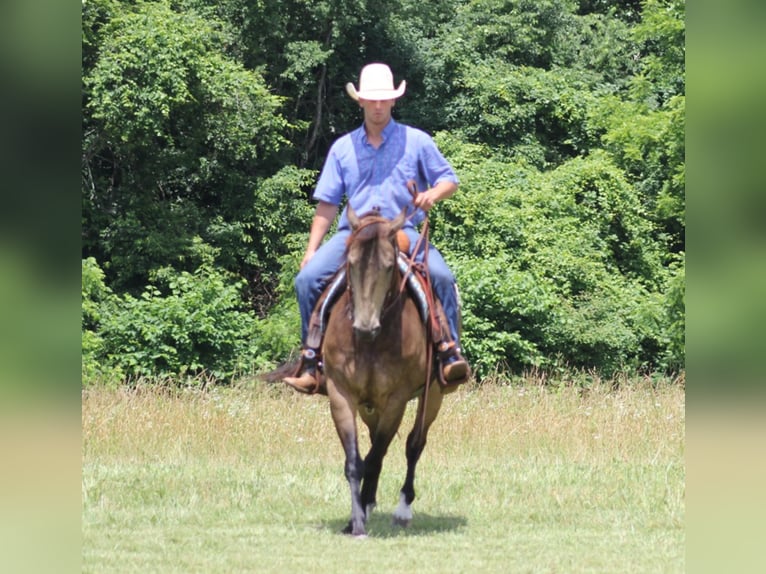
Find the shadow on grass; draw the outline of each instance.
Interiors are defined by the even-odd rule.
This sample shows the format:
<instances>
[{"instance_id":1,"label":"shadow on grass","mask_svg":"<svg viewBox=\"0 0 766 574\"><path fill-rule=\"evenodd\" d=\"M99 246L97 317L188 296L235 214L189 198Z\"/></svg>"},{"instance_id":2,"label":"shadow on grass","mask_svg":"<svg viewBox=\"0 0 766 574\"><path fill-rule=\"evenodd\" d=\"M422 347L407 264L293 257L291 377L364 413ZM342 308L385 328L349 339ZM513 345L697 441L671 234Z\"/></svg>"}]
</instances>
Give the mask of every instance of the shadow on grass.
<instances>
[{"instance_id":1,"label":"shadow on grass","mask_svg":"<svg viewBox=\"0 0 766 574\"><path fill-rule=\"evenodd\" d=\"M457 531L467 526L468 521L465 517L449 515L436 516L425 513L415 513L412 522L409 527L394 526L392 522L392 515L375 511L367 523L367 535L372 538L390 538L404 536L427 536L442 533ZM318 529L340 534L348 523L348 518L324 521L318 525Z\"/></svg>"}]
</instances>

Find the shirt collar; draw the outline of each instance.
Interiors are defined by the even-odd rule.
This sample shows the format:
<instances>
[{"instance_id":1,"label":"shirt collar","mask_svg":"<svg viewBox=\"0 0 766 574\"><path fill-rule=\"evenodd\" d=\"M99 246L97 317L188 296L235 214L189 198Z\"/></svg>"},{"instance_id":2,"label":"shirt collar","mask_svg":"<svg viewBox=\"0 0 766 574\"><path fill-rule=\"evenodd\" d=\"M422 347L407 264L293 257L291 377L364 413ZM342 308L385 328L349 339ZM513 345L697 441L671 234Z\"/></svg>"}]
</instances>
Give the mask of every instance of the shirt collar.
<instances>
[{"instance_id":1,"label":"shirt collar","mask_svg":"<svg viewBox=\"0 0 766 574\"><path fill-rule=\"evenodd\" d=\"M392 117L382 132L383 144L391 137L398 124ZM359 129L360 137L361 141L368 146L369 144L364 124L362 124Z\"/></svg>"}]
</instances>

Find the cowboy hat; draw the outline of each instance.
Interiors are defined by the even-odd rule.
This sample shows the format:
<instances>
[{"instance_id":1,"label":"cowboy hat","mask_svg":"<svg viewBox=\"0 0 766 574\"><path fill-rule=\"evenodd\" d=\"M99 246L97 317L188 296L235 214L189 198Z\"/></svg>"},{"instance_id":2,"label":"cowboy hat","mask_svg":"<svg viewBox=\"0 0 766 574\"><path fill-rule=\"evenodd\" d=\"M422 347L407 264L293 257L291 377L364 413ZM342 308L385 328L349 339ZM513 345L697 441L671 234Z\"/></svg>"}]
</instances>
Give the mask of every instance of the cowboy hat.
<instances>
[{"instance_id":1,"label":"cowboy hat","mask_svg":"<svg viewBox=\"0 0 766 574\"><path fill-rule=\"evenodd\" d=\"M393 76L391 70L386 64L378 63L373 63L365 66L362 70L360 74L359 90L357 90L351 82L347 83L346 89L351 98L358 101L359 99L370 100L385 100L396 99L405 93L406 83L403 79L398 88L394 90Z\"/></svg>"}]
</instances>

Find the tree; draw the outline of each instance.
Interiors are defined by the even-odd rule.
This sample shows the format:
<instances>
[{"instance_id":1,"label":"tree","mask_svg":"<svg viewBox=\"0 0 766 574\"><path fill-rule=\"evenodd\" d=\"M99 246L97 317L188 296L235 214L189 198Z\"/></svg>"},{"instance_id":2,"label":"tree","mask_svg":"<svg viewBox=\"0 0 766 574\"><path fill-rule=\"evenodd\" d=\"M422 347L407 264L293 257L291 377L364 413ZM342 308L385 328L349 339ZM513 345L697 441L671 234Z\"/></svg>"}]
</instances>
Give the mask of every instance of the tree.
<instances>
[{"instance_id":1,"label":"tree","mask_svg":"<svg viewBox=\"0 0 766 574\"><path fill-rule=\"evenodd\" d=\"M386 61L398 81L407 79L407 93L394 111L397 118L434 134L462 182L458 194L431 212L432 236L458 277L463 301L463 344L480 377L501 364L515 371L531 367L662 370L683 368L684 294L684 142L684 0L397 0L385 4L368 0L86 0L83 7L83 255L95 257L83 269L83 348L106 365L89 363L92 372L193 372L213 368L223 373L284 358L297 343L298 319L292 288L311 218L310 192L329 147L338 136L359 125L361 114L344 90L368 61ZM144 349L128 349L132 331L145 334ZM201 293L211 313L194 314ZM190 323L199 318L217 325L212 331ZM216 329L227 332L230 340L217 339ZM117 356L129 356L135 364L119 363ZM111 360L97 350L116 349Z\"/></svg>"},{"instance_id":2,"label":"tree","mask_svg":"<svg viewBox=\"0 0 766 574\"><path fill-rule=\"evenodd\" d=\"M279 153L290 146L285 136L290 126L279 112L283 99L272 94L259 72L247 70L225 53L231 38L227 25L189 10L177 12L167 0L118 6L103 1L98 18L84 19L86 37L100 41L97 51L89 44L84 65L83 208L83 252L105 262L113 288L140 290L152 269L170 265L192 270L201 262L193 238L226 247L226 266L243 274L276 273L276 253L265 262L249 254L268 255L274 247L258 248L264 238L255 226L272 227L276 233L286 233L307 211L290 207L288 199L301 196L308 174L293 170L280 175L282 201L269 200L273 209L268 218L261 210L257 221L253 216L254 207L270 187L266 182L280 167Z\"/></svg>"}]
</instances>

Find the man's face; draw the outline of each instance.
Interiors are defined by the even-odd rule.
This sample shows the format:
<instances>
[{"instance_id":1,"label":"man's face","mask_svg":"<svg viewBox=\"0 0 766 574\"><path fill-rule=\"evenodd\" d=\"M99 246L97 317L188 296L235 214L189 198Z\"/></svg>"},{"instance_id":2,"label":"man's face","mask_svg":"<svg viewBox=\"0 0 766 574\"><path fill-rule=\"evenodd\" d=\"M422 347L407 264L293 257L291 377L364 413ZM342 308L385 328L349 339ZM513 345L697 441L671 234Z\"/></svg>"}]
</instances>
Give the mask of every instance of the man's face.
<instances>
[{"instance_id":1,"label":"man's face","mask_svg":"<svg viewBox=\"0 0 766 574\"><path fill-rule=\"evenodd\" d=\"M391 111L395 104L395 100L368 100L360 99L359 102L360 107L364 110L365 121L374 125L383 127L387 124L391 117Z\"/></svg>"}]
</instances>

